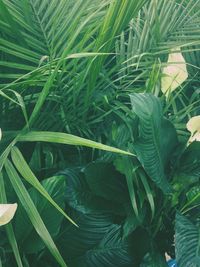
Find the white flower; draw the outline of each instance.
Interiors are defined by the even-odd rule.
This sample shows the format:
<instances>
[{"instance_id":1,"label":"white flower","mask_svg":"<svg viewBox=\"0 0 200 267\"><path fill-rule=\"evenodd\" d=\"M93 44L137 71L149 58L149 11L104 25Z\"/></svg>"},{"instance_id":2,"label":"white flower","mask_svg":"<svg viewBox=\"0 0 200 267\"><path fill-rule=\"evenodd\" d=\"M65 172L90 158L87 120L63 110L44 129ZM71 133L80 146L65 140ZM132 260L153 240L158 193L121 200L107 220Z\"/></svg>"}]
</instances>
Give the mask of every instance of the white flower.
<instances>
[{"instance_id":1,"label":"white flower","mask_svg":"<svg viewBox=\"0 0 200 267\"><path fill-rule=\"evenodd\" d=\"M4 225L10 222L12 219L16 211L17 207L17 203L13 204L0 204L0 226Z\"/></svg>"},{"instance_id":2,"label":"white flower","mask_svg":"<svg viewBox=\"0 0 200 267\"><path fill-rule=\"evenodd\" d=\"M185 60L180 51L180 48L176 49L171 51L173 52L169 54L168 59L167 66L163 68L162 75L163 73L163 76L161 80L161 89L163 93L167 96L169 95L169 93L173 91L178 87L188 78L188 74Z\"/></svg>"},{"instance_id":3,"label":"white flower","mask_svg":"<svg viewBox=\"0 0 200 267\"><path fill-rule=\"evenodd\" d=\"M199 116L195 116L190 119L187 124L187 128L191 133L190 140L189 138L189 143L193 142L194 141L200 141L200 114Z\"/></svg>"}]
</instances>

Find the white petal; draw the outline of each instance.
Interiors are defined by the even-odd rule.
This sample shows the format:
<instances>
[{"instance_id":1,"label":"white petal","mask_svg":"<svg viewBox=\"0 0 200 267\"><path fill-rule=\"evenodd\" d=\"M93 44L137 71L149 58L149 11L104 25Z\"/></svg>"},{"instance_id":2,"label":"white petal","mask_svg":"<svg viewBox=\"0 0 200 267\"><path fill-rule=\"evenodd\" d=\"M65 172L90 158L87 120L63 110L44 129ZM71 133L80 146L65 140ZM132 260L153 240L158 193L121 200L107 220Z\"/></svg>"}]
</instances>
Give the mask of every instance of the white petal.
<instances>
[{"instance_id":1,"label":"white petal","mask_svg":"<svg viewBox=\"0 0 200 267\"><path fill-rule=\"evenodd\" d=\"M170 54L169 53L168 59L168 63L167 61L168 66L164 68L163 69L163 73L162 71L163 76L161 80L161 89L163 93L167 95L171 92L175 90L177 88L188 78L188 74L185 60L180 51L180 49L176 50L177 51Z\"/></svg>"},{"instance_id":2,"label":"white petal","mask_svg":"<svg viewBox=\"0 0 200 267\"><path fill-rule=\"evenodd\" d=\"M200 141L200 115L196 116L195 116L191 118L188 122L186 126L187 126L188 131L192 132L191 133L191 136L188 142L189 143L193 142L194 141Z\"/></svg>"},{"instance_id":3,"label":"white petal","mask_svg":"<svg viewBox=\"0 0 200 267\"><path fill-rule=\"evenodd\" d=\"M190 131L192 135L193 134L196 132L200 132L200 115L197 116L192 117L189 121L188 120L187 127L188 131Z\"/></svg>"},{"instance_id":4,"label":"white petal","mask_svg":"<svg viewBox=\"0 0 200 267\"><path fill-rule=\"evenodd\" d=\"M2 137L2 132L0 127L0 141Z\"/></svg>"},{"instance_id":5,"label":"white petal","mask_svg":"<svg viewBox=\"0 0 200 267\"><path fill-rule=\"evenodd\" d=\"M0 226L4 225L10 222L12 219L16 211L17 207L17 203L13 204L0 204Z\"/></svg>"},{"instance_id":6,"label":"white petal","mask_svg":"<svg viewBox=\"0 0 200 267\"><path fill-rule=\"evenodd\" d=\"M200 141L200 132L197 132L197 133L190 137L189 142L190 143L192 143L194 141Z\"/></svg>"}]
</instances>

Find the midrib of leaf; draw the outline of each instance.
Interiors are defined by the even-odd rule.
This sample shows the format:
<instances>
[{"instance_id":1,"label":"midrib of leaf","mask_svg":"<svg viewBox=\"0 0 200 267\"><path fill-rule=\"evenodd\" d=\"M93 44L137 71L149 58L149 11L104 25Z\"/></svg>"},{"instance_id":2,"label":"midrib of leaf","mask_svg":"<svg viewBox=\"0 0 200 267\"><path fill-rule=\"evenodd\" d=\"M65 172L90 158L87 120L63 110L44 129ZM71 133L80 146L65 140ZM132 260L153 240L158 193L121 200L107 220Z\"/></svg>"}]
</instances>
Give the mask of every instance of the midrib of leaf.
<instances>
[{"instance_id":1,"label":"midrib of leaf","mask_svg":"<svg viewBox=\"0 0 200 267\"><path fill-rule=\"evenodd\" d=\"M109 251L119 249L125 249L123 250L128 249L129 246L124 244L122 245L114 246L102 247L98 247L90 250L88 251L93 251L94 253L97 252L97 253L100 252L107 252L109 249Z\"/></svg>"},{"instance_id":2,"label":"midrib of leaf","mask_svg":"<svg viewBox=\"0 0 200 267\"><path fill-rule=\"evenodd\" d=\"M32 7L32 9L39 25L41 30L41 32L44 38L46 45L46 46L48 50L49 56L51 56L51 50L49 41L47 37L46 33L42 24L42 20L40 19L39 15L36 10L34 4L34 2L35 0L31 1L30 2L30 3Z\"/></svg>"},{"instance_id":3,"label":"midrib of leaf","mask_svg":"<svg viewBox=\"0 0 200 267\"><path fill-rule=\"evenodd\" d=\"M161 166L163 170L163 164L161 157L160 152L158 145L156 141L157 139L156 140L156 135L153 122L152 115L150 120L152 127L152 133L153 141L155 148L157 154L159 159L159 166ZM164 174L164 169L163 172Z\"/></svg>"}]
</instances>

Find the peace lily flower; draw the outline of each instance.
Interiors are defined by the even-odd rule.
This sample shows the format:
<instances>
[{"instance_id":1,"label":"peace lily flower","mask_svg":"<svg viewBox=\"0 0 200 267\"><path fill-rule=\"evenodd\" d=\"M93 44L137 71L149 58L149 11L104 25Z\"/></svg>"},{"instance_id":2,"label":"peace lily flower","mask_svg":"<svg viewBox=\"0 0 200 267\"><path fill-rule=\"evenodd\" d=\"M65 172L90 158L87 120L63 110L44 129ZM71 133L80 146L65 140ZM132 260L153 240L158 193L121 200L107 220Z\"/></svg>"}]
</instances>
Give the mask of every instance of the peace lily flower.
<instances>
[{"instance_id":1,"label":"peace lily flower","mask_svg":"<svg viewBox=\"0 0 200 267\"><path fill-rule=\"evenodd\" d=\"M16 211L17 207L17 203L13 204L0 204L0 226L4 225L10 222L12 219Z\"/></svg>"},{"instance_id":2,"label":"peace lily flower","mask_svg":"<svg viewBox=\"0 0 200 267\"><path fill-rule=\"evenodd\" d=\"M15 204L0 204L0 226L4 225L10 222L12 219L16 211L17 207L17 203L13 203ZM0 141L2 137L2 132L0 128Z\"/></svg>"},{"instance_id":3,"label":"peace lily flower","mask_svg":"<svg viewBox=\"0 0 200 267\"><path fill-rule=\"evenodd\" d=\"M188 122L186 126L187 126L188 131L190 131L191 135L189 140L188 143L190 143L194 141L200 141L200 115L196 116L195 116L191 118Z\"/></svg>"},{"instance_id":4,"label":"peace lily flower","mask_svg":"<svg viewBox=\"0 0 200 267\"><path fill-rule=\"evenodd\" d=\"M188 74L185 60L180 51L180 48L178 48L172 50L168 57L167 66L163 68L162 75L163 73L163 76L161 80L161 89L164 95L165 94L167 96L178 87L188 78Z\"/></svg>"}]
</instances>

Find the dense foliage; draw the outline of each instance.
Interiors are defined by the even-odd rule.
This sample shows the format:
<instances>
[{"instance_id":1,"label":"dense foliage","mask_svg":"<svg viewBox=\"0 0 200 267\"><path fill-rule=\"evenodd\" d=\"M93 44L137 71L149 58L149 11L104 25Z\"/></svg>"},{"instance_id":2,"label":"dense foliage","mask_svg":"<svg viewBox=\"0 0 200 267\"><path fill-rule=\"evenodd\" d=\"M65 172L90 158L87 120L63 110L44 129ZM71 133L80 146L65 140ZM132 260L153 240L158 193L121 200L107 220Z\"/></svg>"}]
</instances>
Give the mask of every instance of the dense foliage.
<instances>
[{"instance_id":1,"label":"dense foliage","mask_svg":"<svg viewBox=\"0 0 200 267\"><path fill-rule=\"evenodd\" d=\"M0 0L0 126L2 133L0 144L0 203L19 203L14 219L8 224L0 227L0 266L35 267L53 267L57 266L82 267L166 267L165 252L177 259L179 267L200 267L200 188L199 184L200 172L200 108L199 58L200 0L57 0ZM195 120L188 122L195 115Z\"/></svg>"}]
</instances>

